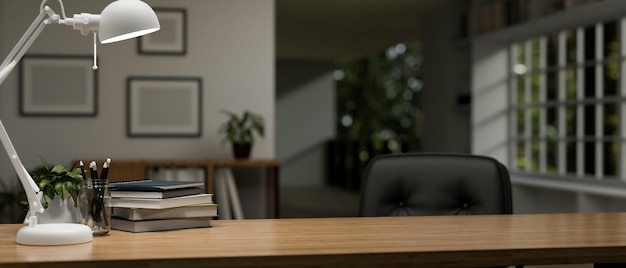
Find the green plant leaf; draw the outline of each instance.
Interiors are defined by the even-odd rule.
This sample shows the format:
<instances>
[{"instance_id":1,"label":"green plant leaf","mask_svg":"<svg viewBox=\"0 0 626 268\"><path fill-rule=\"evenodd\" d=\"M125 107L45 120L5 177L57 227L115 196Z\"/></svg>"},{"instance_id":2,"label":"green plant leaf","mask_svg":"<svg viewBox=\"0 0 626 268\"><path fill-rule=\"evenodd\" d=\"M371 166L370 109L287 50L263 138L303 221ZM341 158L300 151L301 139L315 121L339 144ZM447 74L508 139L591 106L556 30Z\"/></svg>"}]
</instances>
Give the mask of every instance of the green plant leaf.
<instances>
[{"instance_id":1,"label":"green plant leaf","mask_svg":"<svg viewBox=\"0 0 626 268\"><path fill-rule=\"evenodd\" d=\"M73 194L78 194L81 188L82 178L81 172L79 168L72 169L66 166L58 164L51 167L50 165L42 156L38 155L41 161L45 165L30 172L31 176L43 193L42 205L47 208L49 199L53 199L57 194L60 198L65 199L69 197Z\"/></svg>"},{"instance_id":2,"label":"green plant leaf","mask_svg":"<svg viewBox=\"0 0 626 268\"><path fill-rule=\"evenodd\" d=\"M56 165L52 168L51 172L59 174L62 174L66 172L69 172L69 169L66 167L62 165Z\"/></svg>"},{"instance_id":3,"label":"green plant leaf","mask_svg":"<svg viewBox=\"0 0 626 268\"><path fill-rule=\"evenodd\" d=\"M229 116L229 119L219 127L218 132L223 135L222 143L228 142L235 143L247 143L254 144L254 133L258 134L260 137L264 137L264 124L262 116L249 111L244 111L242 115L240 116L228 110L222 109L221 112Z\"/></svg>"},{"instance_id":4,"label":"green plant leaf","mask_svg":"<svg viewBox=\"0 0 626 268\"><path fill-rule=\"evenodd\" d=\"M40 189L44 189L50 186L48 185L51 185L50 180L44 178L39 181L38 185Z\"/></svg>"}]
</instances>

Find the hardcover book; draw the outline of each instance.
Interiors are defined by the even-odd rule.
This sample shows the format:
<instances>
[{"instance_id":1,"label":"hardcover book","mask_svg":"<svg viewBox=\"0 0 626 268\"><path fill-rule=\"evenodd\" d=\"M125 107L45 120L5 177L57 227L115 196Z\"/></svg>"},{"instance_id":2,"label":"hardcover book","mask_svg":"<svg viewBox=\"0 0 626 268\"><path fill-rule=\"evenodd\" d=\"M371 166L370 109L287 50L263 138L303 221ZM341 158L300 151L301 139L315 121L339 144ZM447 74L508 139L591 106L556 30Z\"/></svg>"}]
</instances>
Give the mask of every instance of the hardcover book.
<instances>
[{"instance_id":1,"label":"hardcover book","mask_svg":"<svg viewBox=\"0 0 626 268\"><path fill-rule=\"evenodd\" d=\"M146 180L138 180L136 181L115 182L109 183L109 190L112 191L160 191L193 187L199 187L204 186L204 182L190 181L168 181Z\"/></svg>"},{"instance_id":2,"label":"hardcover book","mask_svg":"<svg viewBox=\"0 0 626 268\"><path fill-rule=\"evenodd\" d=\"M112 190L110 191L111 197L116 198L141 198L156 199L169 198L190 195L199 194L204 193L204 189L200 187L186 187L188 188L173 189L169 190L157 191L134 191Z\"/></svg>"},{"instance_id":3,"label":"hardcover book","mask_svg":"<svg viewBox=\"0 0 626 268\"><path fill-rule=\"evenodd\" d=\"M111 218L111 227L112 229L130 232L143 232L160 231L182 229L190 228L211 227L210 221L210 217L201 217L197 218L185 218L171 219L149 220L134 221L117 218Z\"/></svg>"},{"instance_id":4,"label":"hardcover book","mask_svg":"<svg viewBox=\"0 0 626 268\"><path fill-rule=\"evenodd\" d=\"M127 208L117 207L113 208L112 216L119 218L136 221L141 220L172 219L173 218L186 218L209 217L215 217L218 215L217 208L217 204L211 203L196 205L162 209Z\"/></svg>"},{"instance_id":5,"label":"hardcover book","mask_svg":"<svg viewBox=\"0 0 626 268\"><path fill-rule=\"evenodd\" d=\"M111 198L111 206L114 207L138 208L161 209L177 207L201 204L208 203L213 203L213 194L197 194L185 196L159 199L135 198Z\"/></svg>"}]
</instances>

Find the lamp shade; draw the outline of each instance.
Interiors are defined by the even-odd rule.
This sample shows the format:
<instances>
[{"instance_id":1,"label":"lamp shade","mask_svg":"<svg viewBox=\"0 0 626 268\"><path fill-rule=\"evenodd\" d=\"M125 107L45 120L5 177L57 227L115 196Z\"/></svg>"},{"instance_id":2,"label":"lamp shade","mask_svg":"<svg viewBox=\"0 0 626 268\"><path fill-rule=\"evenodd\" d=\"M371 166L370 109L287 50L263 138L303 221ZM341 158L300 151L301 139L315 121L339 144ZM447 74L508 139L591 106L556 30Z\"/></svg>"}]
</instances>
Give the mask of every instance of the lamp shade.
<instances>
[{"instance_id":1,"label":"lamp shade","mask_svg":"<svg viewBox=\"0 0 626 268\"><path fill-rule=\"evenodd\" d=\"M140 36L160 30L160 25L157 17L153 9L147 4L139 0L118 0L105 7L101 14L98 34L100 42L103 44L115 42Z\"/></svg>"}]
</instances>

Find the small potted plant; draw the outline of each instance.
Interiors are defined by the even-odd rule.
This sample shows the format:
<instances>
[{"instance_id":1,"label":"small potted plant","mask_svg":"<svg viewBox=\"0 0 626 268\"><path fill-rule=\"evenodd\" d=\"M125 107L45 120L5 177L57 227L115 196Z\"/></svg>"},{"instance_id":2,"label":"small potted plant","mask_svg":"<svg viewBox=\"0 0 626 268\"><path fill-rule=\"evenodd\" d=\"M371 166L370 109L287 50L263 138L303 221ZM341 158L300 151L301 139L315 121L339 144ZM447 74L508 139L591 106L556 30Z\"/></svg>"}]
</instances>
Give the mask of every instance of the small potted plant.
<instances>
[{"instance_id":1,"label":"small potted plant","mask_svg":"<svg viewBox=\"0 0 626 268\"><path fill-rule=\"evenodd\" d=\"M222 124L219 130L220 134L224 135L223 142L230 142L232 145L233 151L235 158L249 158L255 140L254 137L254 132L262 138L264 135L264 121L261 115L248 111L244 111L242 115L240 116L228 110L220 110L224 113L229 116L229 120Z\"/></svg>"},{"instance_id":2,"label":"small potted plant","mask_svg":"<svg viewBox=\"0 0 626 268\"><path fill-rule=\"evenodd\" d=\"M83 181L80 169L76 168L73 169L60 164L52 166L41 156L38 156L44 165L30 172L32 178L43 193L41 203L45 210L43 215L39 219L40 222L76 222L78 213L76 205L72 197L78 195L81 190L81 185Z\"/></svg>"}]
</instances>

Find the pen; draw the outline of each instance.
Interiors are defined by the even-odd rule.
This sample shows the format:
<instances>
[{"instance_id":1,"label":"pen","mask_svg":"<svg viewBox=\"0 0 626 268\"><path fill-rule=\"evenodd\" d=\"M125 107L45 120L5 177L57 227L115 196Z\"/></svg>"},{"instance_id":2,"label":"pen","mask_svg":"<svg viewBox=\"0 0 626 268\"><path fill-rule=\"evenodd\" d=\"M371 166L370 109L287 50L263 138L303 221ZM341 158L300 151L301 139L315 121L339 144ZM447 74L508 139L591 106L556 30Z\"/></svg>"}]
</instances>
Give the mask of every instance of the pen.
<instances>
[{"instance_id":1,"label":"pen","mask_svg":"<svg viewBox=\"0 0 626 268\"><path fill-rule=\"evenodd\" d=\"M84 166L84 164L82 160L81 160L79 164L80 166L81 175L84 182L86 182L87 178L86 177Z\"/></svg>"},{"instance_id":2,"label":"pen","mask_svg":"<svg viewBox=\"0 0 626 268\"><path fill-rule=\"evenodd\" d=\"M111 161L110 157L109 159L108 157L106 161L103 165L103 168L100 179L105 182L108 180L108 173Z\"/></svg>"},{"instance_id":3,"label":"pen","mask_svg":"<svg viewBox=\"0 0 626 268\"><path fill-rule=\"evenodd\" d=\"M90 164L91 180L94 182L98 181L97 166L95 161L92 161Z\"/></svg>"},{"instance_id":4,"label":"pen","mask_svg":"<svg viewBox=\"0 0 626 268\"><path fill-rule=\"evenodd\" d=\"M92 217L95 223L100 221L101 200L100 195L100 189L98 176L97 171L97 166L95 161L91 161L90 164L90 170L93 187L92 202Z\"/></svg>"},{"instance_id":5,"label":"pen","mask_svg":"<svg viewBox=\"0 0 626 268\"><path fill-rule=\"evenodd\" d=\"M112 159L108 158L107 159L103 165L103 169L100 178L102 184L103 184L99 189L99 195L100 209L103 217L104 223L105 226L109 226L107 211L104 202L104 197L106 184L108 184L108 173L110 166L111 160Z\"/></svg>"}]
</instances>

